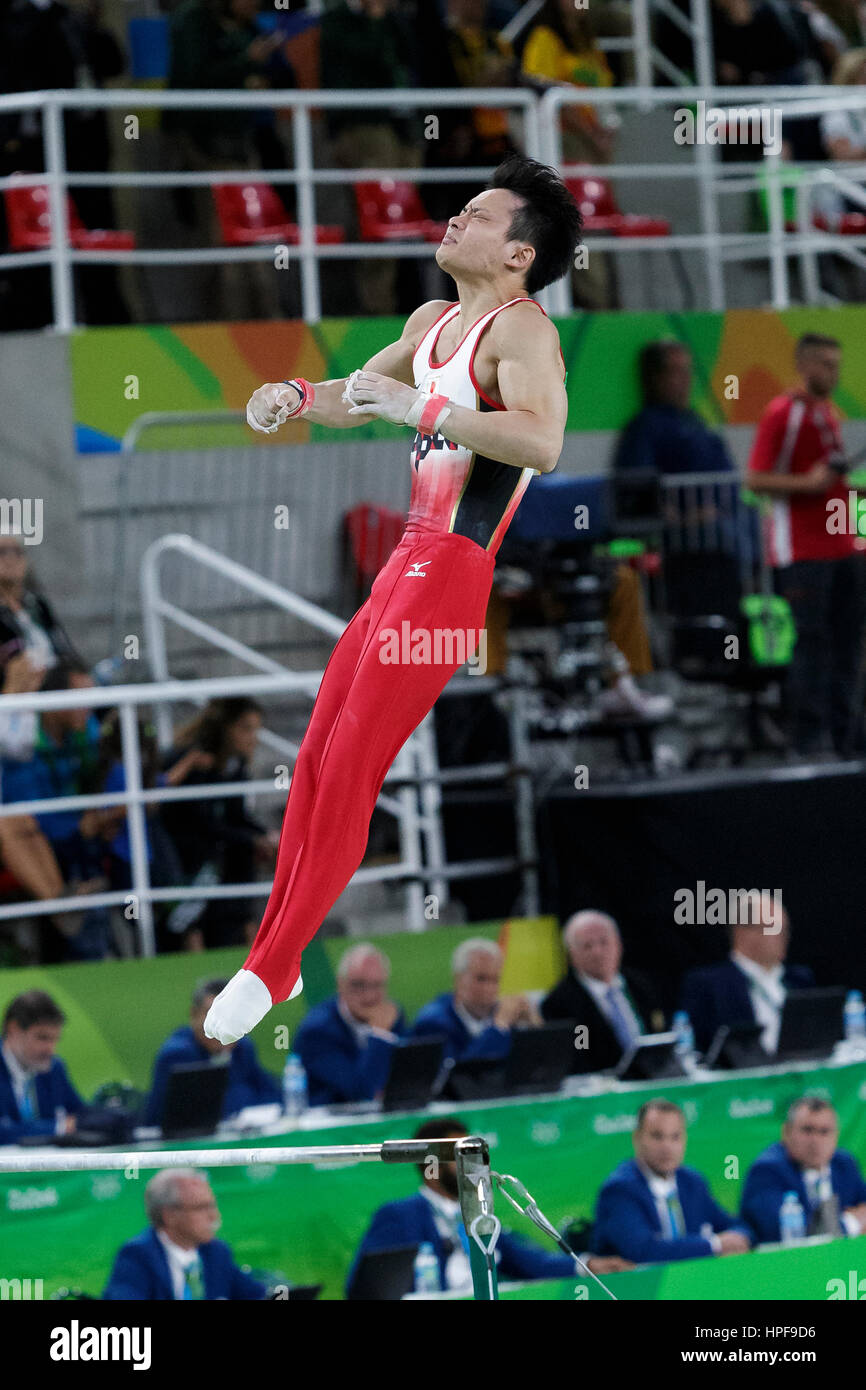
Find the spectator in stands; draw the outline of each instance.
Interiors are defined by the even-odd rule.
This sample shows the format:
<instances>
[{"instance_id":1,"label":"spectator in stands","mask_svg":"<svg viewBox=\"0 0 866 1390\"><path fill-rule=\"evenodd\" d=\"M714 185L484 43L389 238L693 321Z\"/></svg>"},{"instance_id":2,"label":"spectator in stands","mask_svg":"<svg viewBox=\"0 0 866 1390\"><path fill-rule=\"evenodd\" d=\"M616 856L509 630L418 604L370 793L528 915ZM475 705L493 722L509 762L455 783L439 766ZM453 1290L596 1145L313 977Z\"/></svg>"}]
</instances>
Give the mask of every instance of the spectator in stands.
<instances>
[{"instance_id":1,"label":"spectator in stands","mask_svg":"<svg viewBox=\"0 0 866 1390\"><path fill-rule=\"evenodd\" d=\"M485 938L477 937L464 940L451 957L455 990L440 995L420 1011L412 1030L412 1037L442 1035L445 1039L445 1058L455 1061L485 1058L503 1058L510 1052L512 1027L537 1027L543 1022L536 1008L524 994L500 997L499 988L504 956L497 944Z\"/></svg>"},{"instance_id":2,"label":"spectator in stands","mask_svg":"<svg viewBox=\"0 0 866 1390\"><path fill-rule=\"evenodd\" d=\"M279 32L263 35L255 25L260 0L187 0L171 15L168 88L215 90L287 88L295 86L294 72L283 54L284 36ZM251 170L274 161L285 164L272 113L238 106L164 111L161 125L167 136L172 164L180 172ZM263 262L233 262L204 267L195 273L195 300L201 302L203 317L232 319L271 318L279 315L279 302L272 267ZM174 189L173 204L182 224L180 235L217 246L222 238L210 187Z\"/></svg>"},{"instance_id":3,"label":"spectator in stands","mask_svg":"<svg viewBox=\"0 0 866 1390\"><path fill-rule=\"evenodd\" d=\"M825 14L841 34L846 47L851 48L866 46L866 4L861 0L818 0L818 7L821 13Z\"/></svg>"},{"instance_id":4,"label":"spectator in stands","mask_svg":"<svg viewBox=\"0 0 866 1390\"><path fill-rule=\"evenodd\" d=\"M68 5L57 0L10 0L0 17L0 92L9 93L102 86L124 70L125 57L111 29L102 22L102 0L84 0L83 4ZM111 156L107 113L102 109L81 107L67 112L64 119L66 168L71 172L108 172ZM42 118L39 109L0 115L0 174L43 171L44 165ZM39 268L12 271L1 325L7 330L44 326L52 320L50 271ZM118 286L115 267L77 267L76 278L82 297L86 323L128 323L129 315ZM114 227L112 190L81 187L74 191L75 205L86 226L93 228Z\"/></svg>"},{"instance_id":5,"label":"spectator in stands","mask_svg":"<svg viewBox=\"0 0 866 1390\"><path fill-rule=\"evenodd\" d=\"M546 0L531 28L522 53L522 70L525 77L539 80L544 86L567 85L583 88L610 88L613 84L613 74L604 53L597 43L594 17L585 10L577 10L571 0ZM563 158L566 163L607 163L611 158L619 121L608 108L589 106L564 106L561 119Z\"/></svg>"},{"instance_id":6,"label":"spectator in stands","mask_svg":"<svg viewBox=\"0 0 866 1390\"><path fill-rule=\"evenodd\" d=\"M857 161L866 158L866 111L862 108L824 112L820 119L822 141L828 155L834 161ZM834 68L832 79L834 84L845 86L857 86L866 84L866 46L845 52L838 60Z\"/></svg>"},{"instance_id":7,"label":"spectator in stands","mask_svg":"<svg viewBox=\"0 0 866 1390\"><path fill-rule=\"evenodd\" d=\"M266 1297L266 1286L238 1267L227 1244L214 1238L221 1222L217 1201L205 1175L190 1167L158 1171L146 1185L144 1197L149 1228L123 1245L118 1252L102 1299L111 1301L224 1300L260 1300Z\"/></svg>"},{"instance_id":8,"label":"spectator in stands","mask_svg":"<svg viewBox=\"0 0 866 1390\"><path fill-rule=\"evenodd\" d=\"M820 1234L858 1236L866 1233L866 1185L856 1158L850 1153L838 1148L839 1124L835 1109L825 1097L807 1094L797 1099L789 1108L782 1130L782 1139L759 1154L746 1174L741 1203L741 1214L761 1242L777 1242L781 1240L780 1211L786 1195L793 1191L802 1205L808 1235Z\"/></svg>"},{"instance_id":9,"label":"spectator in stands","mask_svg":"<svg viewBox=\"0 0 866 1390\"><path fill-rule=\"evenodd\" d=\"M584 88L610 88L613 84L613 73L596 38L598 15L585 10L578 11L571 0L546 0L529 33L522 55L522 70L524 78L541 87L563 85ZM620 120L611 106L565 105L560 112L563 159L565 163L605 164L611 160ZM577 306L591 310L618 307L618 295L612 257L594 250L586 264L572 273L573 293Z\"/></svg>"},{"instance_id":10,"label":"spectator in stands","mask_svg":"<svg viewBox=\"0 0 866 1390\"><path fill-rule=\"evenodd\" d=\"M104 891L106 843L115 837L124 813L122 807L83 811L52 811L33 816L0 818L0 854L7 868L31 897L40 900ZM91 780L96 763L100 724L92 710L85 708L47 711L39 716L36 740L28 756L19 759L5 758L2 763L2 794L6 803L91 793ZM109 945L107 912L101 908L53 915L44 932L44 959L103 959ZM89 689L94 684L86 668L71 660L51 666L40 685L41 690Z\"/></svg>"},{"instance_id":11,"label":"spectator in stands","mask_svg":"<svg viewBox=\"0 0 866 1390\"><path fill-rule=\"evenodd\" d=\"M295 1034L294 1048L306 1071L310 1105L329 1105L373 1100L381 1094L387 1081L394 1049L408 1030L403 1010L387 995L390 964L385 954L366 942L352 947L342 956L337 969L337 995L311 1009Z\"/></svg>"},{"instance_id":12,"label":"spectator in stands","mask_svg":"<svg viewBox=\"0 0 866 1390\"><path fill-rule=\"evenodd\" d=\"M776 1053L783 1006L788 990L814 987L814 977L809 967L785 964L790 937L790 924L787 911L768 894L760 894L758 904L753 892L745 901L738 899L737 920L730 925L731 949L729 959L722 963L689 971L684 978L682 990L682 1008L689 1014L699 1051L707 1051L718 1029L724 1025L761 1024L761 1044L770 1056Z\"/></svg>"},{"instance_id":13,"label":"spectator in stands","mask_svg":"<svg viewBox=\"0 0 866 1390\"><path fill-rule=\"evenodd\" d=\"M443 1291L471 1288L468 1239L461 1215L456 1163L436 1160L418 1164L422 1187L413 1196L386 1203L375 1212L360 1245L347 1280L347 1297L352 1298L352 1287L362 1257L381 1251L423 1243L431 1244L439 1264L440 1287ZM574 1261L568 1256L547 1251L506 1231L502 1231L495 1247L498 1277L502 1280L528 1280L546 1278L571 1278L575 1272ZM467 1137L468 1131L457 1119L443 1118L425 1122L415 1132L412 1138L426 1140ZM632 1268L630 1263L615 1256L604 1258L587 1253L581 1257L597 1275Z\"/></svg>"},{"instance_id":14,"label":"spectator in stands","mask_svg":"<svg viewBox=\"0 0 866 1390\"><path fill-rule=\"evenodd\" d=\"M226 984L226 980L208 980L197 985L191 1000L189 1025L178 1027L161 1047L156 1057L144 1121L148 1126L161 1124L169 1077L174 1068L182 1064L208 1062L214 1065L227 1065L229 1078L222 1106L222 1119L232 1116L249 1106L279 1102L280 1088L277 1079L263 1069L257 1058L254 1045L249 1037L242 1038L237 1043L226 1046L204 1035L202 1024L212 1002Z\"/></svg>"},{"instance_id":15,"label":"spectator in stands","mask_svg":"<svg viewBox=\"0 0 866 1390\"><path fill-rule=\"evenodd\" d=\"M623 948L618 925L609 914L594 910L584 910L570 917L562 933L570 967L566 975L541 1002L541 1014L546 1021L569 1019L586 1029L586 1046L575 1048L574 1071L597 1072L614 1067L638 1037L664 1029L665 1021L650 981L637 971L621 969Z\"/></svg>"},{"instance_id":16,"label":"spectator in stands","mask_svg":"<svg viewBox=\"0 0 866 1390\"><path fill-rule=\"evenodd\" d=\"M41 592L29 568L28 548L20 537L0 533L0 678L9 661L16 656L26 655L33 667L42 674L62 659L75 659L77 654L70 638L47 599Z\"/></svg>"},{"instance_id":17,"label":"spectator in stands","mask_svg":"<svg viewBox=\"0 0 866 1390\"><path fill-rule=\"evenodd\" d=\"M48 993L36 989L17 995L7 1007L3 1019L0 1043L0 1144L14 1143L24 1136L65 1134L72 1133L85 1104L71 1082L63 1062L55 1055L66 1017Z\"/></svg>"},{"instance_id":18,"label":"spectator in stands","mask_svg":"<svg viewBox=\"0 0 866 1390\"><path fill-rule=\"evenodd\" d=\"M242 795L164 803L161 819L177 847L184 873L193 885L235 884L253 881L257 859L272 865L279 836L248 814ZM261 707L255 700L239 697L211 700L198 715L176 733L175 746L163 762L170 781L176 787L247 781L261 726ZM236 945L251 940L259 924L253 903L248 900L183 900L167 919L168 930L184 935L186 949L199 950L214 946Z\"/></svg>"},{"instance_id":19,"label":"spectator in stands","mask_svg":"<svg viewBox=\"0 0 866 1390\"><path fill-rule=\"evenodd\" d=\"M640 1265L746 1252L751 1246L751 1234L745 1223L734 1218L713 1199L707 1181L696 1170L683 1166L686 1144L686 1121L681 1107L666 1099L656 1098L641 1104L633 1137L635 1158L623 1161L603 1184L598 1196L592 1242L601 1255L618 1254Z\"/></svg>"},{"instance_id":20,"label":"spectator in stands","mask_svg":"<svg viewBox=\"0 0 866 1390\"><path fill-rule=\"evenodd\" d=\"M671 613L681 617L739 612L740 585L738 549L750 557L755 551L751 523L737 508L734 465L723 437L711 430L690 404L693 377L691 352L685 345L671 340L646 343L637 358L643 407L627 424L617 443L613 463L620 516L644 520L656 518L666 537L664 578L666 604ZM691 506L676 493L672 517L660 497L658 479L692 472L730 473L731 485L721 485L701 506ZM699 528L703 549L691 549L691 539ZM700 521L701 528L689 524Z\"/></svg>"},{"instance_id":21,"label":"spectator in stands","mask_svg":"<svg viewBox=\"0 0 866 1390\"><path fill-rule=\"evenodd\" d=\"M713 0L713 50L719 84L767 86L821 83L823 79L821 46L804 6L784 0ZM796 159L821 158L817 118L786 119L784 126L785 153ZM721 146L724 158L755 159L755 149L734 143Z\"/></svg>"},{"instance_id":22,"label":"spectator in stands","mask_svg":"<svg viewBox=\"0 0 866 1390\"><path fill-rule=\"evenodd\" d=\"M409 34L392 0L341 0L321 18L321 87L331 91L407 88L411 81L412 54ZM405 117L390 110L371 108L348 108L329 111L327 121L335 165L347 169L412 167L419 162L417 142L412 139L412 127ZM351 307L344 312L371 314L394 314L404 307L398 261L377 257L356 262ZM344 220L350 221L354 215L347 203L340 211Z\"/></svg>"},{"instance_id":23,"label":"spectator in stands","mask_svg":"<svg viewBox=\"0 0 866 1390\"><path fill-rule=\"evenodd\" d=\"M862 743L862 713L854 709L864 616L864 561L857 549L856 527L849 526L849 490L839 416L831 400L840 376L841 344L834 338L808 332L798 340L795 360L801 386L772 399L761 417L749 460L748 482L754 491L767 495L773 504L768 523L770 562L776 569L777 589L790 603L798 634L785 690L793 745L806 756L822 753L828 737L837 755L848 756Z\"/></svg>"}]
</instances>

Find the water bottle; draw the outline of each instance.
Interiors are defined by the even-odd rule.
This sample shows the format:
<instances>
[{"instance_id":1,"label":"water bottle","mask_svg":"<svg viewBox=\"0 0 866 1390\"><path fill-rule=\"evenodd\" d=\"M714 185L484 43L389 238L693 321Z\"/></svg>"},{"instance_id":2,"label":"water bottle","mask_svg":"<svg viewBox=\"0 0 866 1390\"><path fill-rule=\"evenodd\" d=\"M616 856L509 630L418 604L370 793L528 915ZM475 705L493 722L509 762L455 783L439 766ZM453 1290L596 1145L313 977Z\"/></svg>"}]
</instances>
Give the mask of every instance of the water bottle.
<instances>
[{"instance_id":1,"label":"water bottle","mask_svg":"<svg viewBox=\"0 0 866 1390\"><path fill-rule=\"evenodd\" d=\"M675 1054L687 1071L694 1069L696 1057L694 1033L688 1014L684 1011L678 1011L673 1015L672 1030L677 1034L677 1041L675 1045Z\"/></svg>"},{"instance_id":2,"label":"water bottle","mask_svg":"<svg viewBox=\"0 0 866 1390\"><path fill-rule=\"evenodd\" d=\"M302 1064L297 1054L291 1053L287 1058L282 1077L283 1111L287 1116L296 1118L303 1114L308 1105L306 1075Z\"/></svg>"},{"instance_id":3,"label":"water bottle","mask_svg":"<svg viewBox=\"0 0 866 1390\"><path fill-rule=\"evenodd\" d=\"M782 1244L794 1244L804 1239L805 1235L805 1218L804 1211L795 1191L789 1191L785 1195L780 1211L780 1236Z\"/></svg>"},{"instance_id":4,"label":"water bottle","mask_svg":"<svg viewBox=\"0 0 866 1390\"><path fill-rule=\"evenodd\" d=\"M439 1262L431 1243L425 1242L420 1245L414 1261L414 1287L416 1293L439 1293L441 1288Z\"/></svg>"},{"instance_id":5,"label":"water bottle","mask_svg":"<svg viewBox=\"0 0 866 1390\"><path fill-rule=\"evenodd\" d=\"M844 1007L844 1026L845 1038L852 1051L860 1055L866 1054L866 1007L860 990L852 989L847 995Z\"/></svg>"}]
</instances>

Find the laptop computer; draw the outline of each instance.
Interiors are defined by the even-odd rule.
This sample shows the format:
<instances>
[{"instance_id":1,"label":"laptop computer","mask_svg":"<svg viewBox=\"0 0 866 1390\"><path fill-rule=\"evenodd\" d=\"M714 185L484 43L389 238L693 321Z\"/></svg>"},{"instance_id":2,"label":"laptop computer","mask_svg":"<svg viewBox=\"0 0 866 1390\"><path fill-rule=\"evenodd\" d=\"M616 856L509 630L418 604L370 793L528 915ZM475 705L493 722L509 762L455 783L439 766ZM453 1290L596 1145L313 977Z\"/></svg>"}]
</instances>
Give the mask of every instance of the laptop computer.
<instances>
[{"instance_id":1,"label":"laptop computer","mask_svg":"<svg viewBox=\"0 0 866 1390\"><path fill-rule=\"evenodd\" d=\"M703 1060L703 1065L710 1069L723 1069L740 1070L766 1065L773 1060L761 1043L763 1026L752 1022L719 1026Z\"/></svg>"},{"instance_id":2,"label":"laptop computer","mask_svg":"<svg viewBox=\"0 0 866 1390\"><path fill-rule=\"evenodd\" d=\"M621 1058L615 1069L617 1079L628 1081L650 1080L681 1077L687 1074L675 1051L678 1038L677 1033L670 1032L650 1035L642 1035L636 1038Z\"/></svg>"},{"instance_id":3,"label":"laptop computer","mask_svg":"<svg viewBox=\"0 0 866 1390\"><path fill-rule=\"evenodd\" d=\"M414 1291L414 1261L420 1247L416 1244L364 1254L360 1260L351 1285L347 1291L347 1301L398 1301L406 1294Z\"/></svg>"},{"instance_id":4,"label":"laptop computer","mask_svg":"<svg viewBox=\"0 0 866 1390\"><path fill-rule=\"evenodd\" d=\"M181 1063L173 1067L169 1075L161 1120L163 1137L179 1138L213 1134L221 1119L222 1105L229 1079L228 1065L215 1065L208 1062Z\"/></svg>"},{"instance_id":5,"label":"laptop computer","mask_svg":"<svg viewBox=\"0 0 866 1390\"><path fill-rule=\"evenodd\" d=\"M782 1012L776 1057L777 1061L811 1060L829 1056L837 1043L844 1037L844 1005L848 990L839 987L789 991L786 997Z\"/></svg>"},{"instance_id":6,"label":"laptop computer","mask_svg":"<svg viewBox=\"0 0 866 1390\"><path fill-rule=\"evenodd\" d=\"M470 1059L456 1062L449 1072L443 1093L447 1098L459 1101L469 1101L513 1094L536 1094L557 1091L571 1071L574 1039L574 1024L567 1020L560 1020L535 1028L512 1030L512 1043L509 1055L503 1059Z\"/></svg>"},{"instance_id":7,"label":"laptop computer","mask_svg":"<svg viewBox=\"0 0 866 1390\"><path fill-rule=\"evenodd\" d=\"M431 1099L435 1084L442 1068L445 1038L432 1036L428 1038L403 1042L393 1050L390 1070L382 1098L382 1107L385 1112L424 1107Z\"/></svg>"}]
</instances>

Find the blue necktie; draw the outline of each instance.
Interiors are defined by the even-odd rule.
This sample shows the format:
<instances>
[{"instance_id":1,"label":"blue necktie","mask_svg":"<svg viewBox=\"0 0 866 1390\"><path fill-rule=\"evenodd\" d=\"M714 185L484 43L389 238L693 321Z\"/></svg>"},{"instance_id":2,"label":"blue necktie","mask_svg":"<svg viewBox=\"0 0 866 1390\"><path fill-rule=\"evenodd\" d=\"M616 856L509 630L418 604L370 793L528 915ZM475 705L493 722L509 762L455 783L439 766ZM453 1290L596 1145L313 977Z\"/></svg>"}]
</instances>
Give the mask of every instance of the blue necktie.
<instances>
[{"instance_id":1,"label":"blue necktie","mask_svg":"<svg viewBox=\"0 0 866 1390\"><path fill-rule=\"evenodd\" d=\"M37 1099L35 1091L35 1081L31 1077L26 1084L19 1105L19 1109L22 1120L33 1120L38 1118L37 1103Z\"/></svg>"},{"instance_id":2,"label":"blue necktie","mask_svg":"<svg viewBox=\"0 0 866 1390\"><path fill-rule=\"evenodd\" d=\"M623 1050L627 1049L630 1045L634 1035L631 1027L619 1003L619 991L615 985L608 988L606 996L609 1014L609 1021Z\"/></svg>"},{"instance_id":3,"label":"blue necktie","mask_svg":"<svg viewBox=\"0 0 866 1390\"><path fill-rule=\"evenodd\" d=\"M671 1237L676 1238L685 1234L685 1224L679 1200L676 1192L669 1192L666 1198L666 1202L671 1229Z\"/></svg>"}]
</instances>

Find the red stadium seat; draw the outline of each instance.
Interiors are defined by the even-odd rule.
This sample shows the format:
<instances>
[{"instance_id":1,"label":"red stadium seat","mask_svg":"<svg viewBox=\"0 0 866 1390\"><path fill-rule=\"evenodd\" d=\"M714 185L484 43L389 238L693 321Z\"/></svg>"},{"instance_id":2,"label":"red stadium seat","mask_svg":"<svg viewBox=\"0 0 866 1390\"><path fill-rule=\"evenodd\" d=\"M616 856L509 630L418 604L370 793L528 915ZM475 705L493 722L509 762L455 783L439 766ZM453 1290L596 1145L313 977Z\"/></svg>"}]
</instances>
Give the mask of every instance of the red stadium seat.
<instances>
[{"instance_id":1,"label":"red stadium seat","mask_svg":"<svg viewBox=\"0 0 866 1390\"><path fill-rule=\"evenodd\" d=\"M565 183L579 207L584 220L584 231L590 233L595 232L618 236L645 237L671 235L671 226L668 220L643 215L623 213L618 207L611 183L606 179L588 176L565 179Z\"/></svg>"},{"instance_id":2,"label":"red stadium seat","mask_svg":"<svg viewBox=\"0 0 866 1390\"><path fill-rule=\"evenodd\" d=\"M419 239L429 242L439 242L445 234L447 222L438 223L429 217L415 184L405 181L384 180L354 184L354 190L362 241L379 242L394 240Z\"/></svg>"},{"instance_id":3,"label":"red stadium seat","mask_svg":"<svg viewBox=\"0 0 866 1390\"><path fill-rule=\"evenodd\" d=\"M48 248L51 243L51 222L48 187L43 185L19 187L6 187L4 194L10 250L36 250ZM72 199L67 197L67 210L70 243L75 249L94 250L131 250L136 246L136 238L132 232L85 228Z\"/></svg>"},{"instance_id":4,"label":"red stadium seat","mask_svg":"<svg viewBox=\"0 0 866 1390\"><path fill-rule=\"evenodd\" d=\"M223 242L227 246L241 246L272 243L299 244L300 236L298 224L290 220L281 199L270 185L262 183L214 185L212 189ZM334 244L344 242L345 235L342 227L330 225L316 225L316 241L320 244Z\"/></svg>"}]
</instances>

